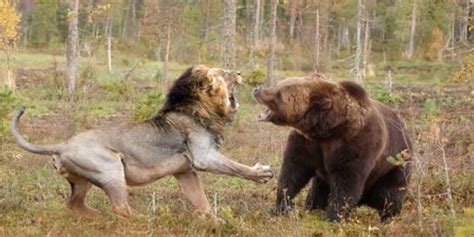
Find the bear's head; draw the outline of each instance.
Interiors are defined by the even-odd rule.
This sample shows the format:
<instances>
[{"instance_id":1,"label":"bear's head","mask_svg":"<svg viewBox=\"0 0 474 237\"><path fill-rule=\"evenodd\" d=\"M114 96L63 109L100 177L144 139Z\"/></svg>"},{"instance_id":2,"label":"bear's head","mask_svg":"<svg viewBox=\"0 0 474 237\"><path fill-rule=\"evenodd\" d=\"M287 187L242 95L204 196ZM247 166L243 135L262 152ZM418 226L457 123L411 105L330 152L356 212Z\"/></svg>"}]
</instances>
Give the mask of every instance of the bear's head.
<instances>
[{"instance_id":1,"label":"bear's head","mask_svg":"<svg viewBox=\"0 0 474 237\"><path fill-rule=\"evenodd\" d=\"M364 89L359 85L351 81L344 81L337 83L333 82L313 76L314 77L306 77L288 78L281 81L275 86L264 88L258 87L254 89L253 94L257 101L267 107L266 111L259 115L258 120L271 122L277 125L286 126L290 126L294 128L306 137L314 139L323 139L355 133L364 125L370 106L370 100Z\"/></svg>"}]
</instances>

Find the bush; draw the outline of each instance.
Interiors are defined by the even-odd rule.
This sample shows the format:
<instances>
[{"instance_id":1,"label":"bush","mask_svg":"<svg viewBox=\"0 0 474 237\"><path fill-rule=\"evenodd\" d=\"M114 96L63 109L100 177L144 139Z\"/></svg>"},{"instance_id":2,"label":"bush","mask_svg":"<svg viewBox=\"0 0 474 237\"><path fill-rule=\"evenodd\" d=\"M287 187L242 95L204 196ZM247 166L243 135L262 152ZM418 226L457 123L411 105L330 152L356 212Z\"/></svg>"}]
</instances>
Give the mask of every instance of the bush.
<instances>
[{"instance_id":1,"label":"bush","mask_svg":"<svg viewBox=\"0 0 474 237\"><path fill-rule=\"evenodd\" d=\"M117 95L124 96L128 97L129 90L129 86L128 86L126 81L122 80L112 79L107 79L105 80L101 80L100 83L101 87L106 91L114 95Z\"/></svg>"},{"instance_id":2,"label":"bush","mask_svg":"<svg viewBox=\"0 0 474 237\"><path fill-rule=\"evenodd\" d=\"M253 86L264 84L266 79L266 74L262 68L258 66L257 66L255 70L251 72L246 73L244 76L244 80L246 84Z\"/></svg>"},{"instance_id":3,"label":"bush","mask_svg":"<svg viewBox=\"0 0 474 237\"><path fill-rule=\"evenodd\" d=\"M9 116L8 116L15 106L16 99L13 94L12 90L5 86L2 87L0 87L0 139L4 140L5 134L8 130L9 126Z\"/></svg>"},{"instance_id":4,"label":"bush","mask_svg":"<svg viewBox=\"0 0 474 237\"><path fill-rule=\"evenodd\" d=\"M400 92L394 91L391 93L386 89L382 87L377 87L372 91L373 93L373 95L376 100L381 102L384 103L399 105L403 103L404 101L403 94Z\"/></svg>"},{"instance_id":5,"label":"bush","mask_svg":"<svg viewBox=\"0 0 474 237\"><path fill-rule=\"evenodd\" d=\"M156 112L158 107L163 103L164 97L162 91L158 90L150 93L143 99L139 102L135 108L133 119L138 121L143 120L149 118Z\"/></svg>"},{"instance_id":6,"label":"bush","mask_svg":"<svg viewBox=\"0 0 474 237\"><path fill-rule=\"evenodd\" d=\"M154 75L154 79L159 80L163 79L163 72L161 70L157 70L155 74Z\"/></svg>"}]
</instances>

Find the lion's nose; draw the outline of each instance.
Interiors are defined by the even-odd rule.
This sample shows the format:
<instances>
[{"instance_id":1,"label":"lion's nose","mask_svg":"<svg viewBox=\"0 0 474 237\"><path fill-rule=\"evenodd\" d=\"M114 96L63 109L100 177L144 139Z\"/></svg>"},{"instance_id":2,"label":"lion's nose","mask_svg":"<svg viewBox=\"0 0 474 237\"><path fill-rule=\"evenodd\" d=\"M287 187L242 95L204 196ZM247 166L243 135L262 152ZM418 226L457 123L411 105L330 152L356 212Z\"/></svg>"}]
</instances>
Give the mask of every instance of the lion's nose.
<instances>
[{"instance_id":1,"label":"lion's nose","mask_svg":"<svg viewBox=\"0 0 474 237\"><path fill-rule=\"evenodd\" d=\"M253 90L253 93L256 94L261 90L261 86L257 86L259 87L255 87Z\"/></svg>"}]
</instances>

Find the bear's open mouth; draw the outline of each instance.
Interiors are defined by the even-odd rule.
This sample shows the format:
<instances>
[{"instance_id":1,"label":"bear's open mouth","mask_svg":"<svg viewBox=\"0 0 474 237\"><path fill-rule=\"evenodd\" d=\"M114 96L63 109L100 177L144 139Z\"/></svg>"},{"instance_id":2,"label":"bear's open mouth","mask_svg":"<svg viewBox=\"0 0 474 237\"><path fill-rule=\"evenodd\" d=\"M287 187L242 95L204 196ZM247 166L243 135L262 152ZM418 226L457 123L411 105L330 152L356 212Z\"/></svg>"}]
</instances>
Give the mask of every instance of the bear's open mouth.
<instances>
[{"instance_id":1,"label":"bear's open mouth","mask_svg":"<svg viewBox=\"0 0 474 237\"><path fill-rule=\"evenodd\" d=\"M268 107L265 111L261 112L257 118L257 121L269 121L272 115L272 112Z\"/></svg>"}]
</instances>

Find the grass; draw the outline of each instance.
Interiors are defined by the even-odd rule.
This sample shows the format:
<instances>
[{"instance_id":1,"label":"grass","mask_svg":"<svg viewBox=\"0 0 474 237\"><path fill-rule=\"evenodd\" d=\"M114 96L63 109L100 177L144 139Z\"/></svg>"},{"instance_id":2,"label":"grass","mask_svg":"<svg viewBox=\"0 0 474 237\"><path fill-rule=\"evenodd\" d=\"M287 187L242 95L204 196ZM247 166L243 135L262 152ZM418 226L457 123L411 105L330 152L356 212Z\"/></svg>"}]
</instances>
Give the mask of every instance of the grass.
<instances>
[{"instance_id":1,"label":"grass","mask_svg":"<svg viewBox=\"0 0 474 237\"><path fill-rule=\"evenodd\" d=\"M302 209L307 189L296 198L296 209L286 216L275 216L269 213L275 199L277 177L263 185L240 179L205 173L199 173L210 203L217 211L217 215L226 221L226 225L212 226L207 219L196 214L183 196L174 177L166 177L146 186L131 188L129 199L135 215L129 219L123 219L112 213L109 201L100 189L93 188L87 199L89 205L100 210L103 214L92 221L75 215L66 208L64 201L70 191L67 182L53 171L51 158L28 153L15 146L7 130L0 147L0 236L72 235L99 236L147 235L164 236L184 235L189 236L335 236L468 236L474 234L474 180L472 155L474 150L473 117L474 102L468 99L473 85L448 84L445 79L453 67L420 62L400 62L396 74L393 94L389 95L382 86L384 75L383 66L377 65L377 76L366 82L371 96L398 108L414 138L422 169L415 170L411 189L402 214L388 223L380 223L375 211L366 207L357 208L348 222L338 224L325 221L323 212L308 212ZM162 100L158 92L167 90L171 82L156 80L155 75L162 65L151 61L120 56L115 57L113 73L109 73L104 62L83 61L85 72L77 95L73 98L66 98L61 89L61 84L53 75L54 60L51 55L19 53L15 58L14 68L45 73L46 77L29 77L19 80L14 104L21 102L27 105L28 109L21 123L22 132L34 143L55 143L86 129L144 118L158 107ZM259 162L271 164L278 176L282 154L289 129L254 121L262 108L252 100L250 87L241 87L239 95L241 106L235 120L226 130L226 139L221 151L230 158L249 165ZM456 214L454 219L447 204L446 189L441 162L441 150L435 144L441 140L447 157ZM332 70L328 76L338 80L349 77L346 70ZM171 63L171 75L174 79L187 66ZM299 71L277 71L278 78L305 75ZM436 80L426 76L429 67L430 73L440 75ZM421 186L421 196L414 191L418 182ZM418 198L423 205L420 213L417 208ZM58 65L64 63L63 58L56 56ZM153 196L157 207L152 211ZM0 68L5 65L0 56ZM13 111L4 120L8 122Z\"/></svg>"}]
</instances>

